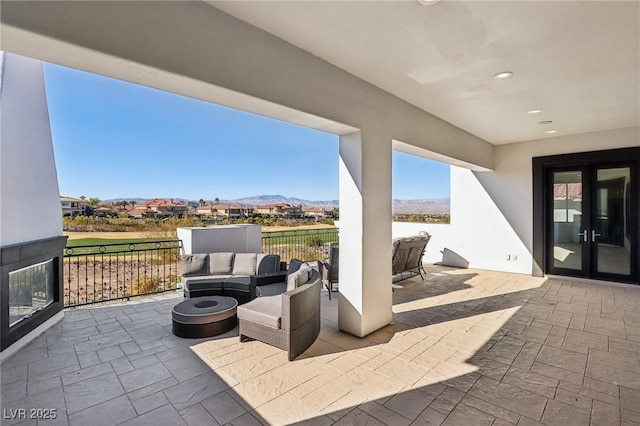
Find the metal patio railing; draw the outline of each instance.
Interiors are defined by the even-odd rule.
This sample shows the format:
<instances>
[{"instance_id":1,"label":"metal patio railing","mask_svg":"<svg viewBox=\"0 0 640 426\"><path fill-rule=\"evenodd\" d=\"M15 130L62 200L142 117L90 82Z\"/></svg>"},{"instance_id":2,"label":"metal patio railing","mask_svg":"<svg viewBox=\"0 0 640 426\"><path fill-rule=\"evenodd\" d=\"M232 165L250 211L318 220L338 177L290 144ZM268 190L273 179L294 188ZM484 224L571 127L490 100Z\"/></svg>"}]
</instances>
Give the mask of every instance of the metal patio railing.
<instances>
[{"instance_id":1,"label":"metal patio railing","mask_svg":"<svg viewBox=\"0 0 640 426\"><path fill-rule=\"evenodd\" d=\"M314 261L318 259L323 259L329 256L329 243L338 242L338 228L322 229L298 230L266 232L262 232L262 252L269 253L279 254L282 261L288 262L293 258L305 261Z\"/></svg>"},{"instance_id":2,"label":"metal patio railing","mask_svg":"<svg viewBox=\"0 0 640 426\"><path fill-rule=\"evenodd\" d=\"M128 298L135 296L158 293L175 289L180 277L179 267L182 241L171 239L129 243L116 243L112 244L67 246L64 253L64 267L63 271L64 289L63 298L65 307L70 307Z\"/></svg>"},{"instance_id":3,"label":"metal patio railing","mask_svg":"<svg viewBox=\"0 0 640 426\"><path fill-rule=\"evenodd\" d=\"M180 257L183 241L176 239L137 242L90 245L68 245L64 253L64 267L63 271L64 289L63 298L65 307L72 307L123 299L174 290L181 280ZM313 261L329 257L329 244L338 241L338 228L333 228L321 229L262 232L262 252L279 254L282 261L288 262L294 258L306 261Z\"/></svg>"}]
</instances>

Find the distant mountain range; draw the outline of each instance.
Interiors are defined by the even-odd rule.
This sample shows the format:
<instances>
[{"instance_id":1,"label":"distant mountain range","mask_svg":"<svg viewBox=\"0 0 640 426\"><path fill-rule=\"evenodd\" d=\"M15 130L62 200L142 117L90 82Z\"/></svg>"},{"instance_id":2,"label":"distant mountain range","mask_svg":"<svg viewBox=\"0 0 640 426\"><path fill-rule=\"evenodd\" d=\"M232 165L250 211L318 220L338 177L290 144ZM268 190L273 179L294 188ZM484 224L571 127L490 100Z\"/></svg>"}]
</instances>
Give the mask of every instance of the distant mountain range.
<instances>
[{"instance_id":1,"label":"distant mountain range","mask_svg":"<svg viewBox=\"0 0 640 426\"><path fill-rule=\"evenodd\" d=\"M237 204L251 206L255 206L267 204L284 203L306 207L318 207L331 209L339 206L339 200L317 200L313 201L294 197L287 197L280 195L255 195L253 196L229 200L225 199L220 200L221 203ZM393 199L393 212L397 214L448 214L450 207L450 197L443 197L432 199ZM148 199L136 198L117 198L102 201L108 203L123 201L134 201L137 203L142 203ZM176 202L186 203L193 206L198 206L198 200L189 200L181 198L171 198ZM205 200L210 204L214 200Z\"/></svg>"},{"instance_id":2,"label":"distant mountain range","mask_svg":"<svg viewBox=\"0 0 640 426\"><path fill-rule=\"evenodd\" d=\"M254 196L246 197L229 201L233 203L252 205L258 205L280 203L285 203L293 205L301 205L305 207L317 207L332 208L337 207L339 203L338 200L317 200L315 201L302 199L294 197L287 197L280 195L256 195Z\"/></svg>"},{"instance_id":3,"label":"distant mountain range","mask_svg":"<svg viewBox=\"0 0 640 426\"><path fill-rule=\"evenodd\" d=\"M441 215L450 213L450 197L440 197L442 198L428 199L415 199L411 200L401 199L393 199L393 212L397 214L432 214Z\"/></svg>"}]
</instances>

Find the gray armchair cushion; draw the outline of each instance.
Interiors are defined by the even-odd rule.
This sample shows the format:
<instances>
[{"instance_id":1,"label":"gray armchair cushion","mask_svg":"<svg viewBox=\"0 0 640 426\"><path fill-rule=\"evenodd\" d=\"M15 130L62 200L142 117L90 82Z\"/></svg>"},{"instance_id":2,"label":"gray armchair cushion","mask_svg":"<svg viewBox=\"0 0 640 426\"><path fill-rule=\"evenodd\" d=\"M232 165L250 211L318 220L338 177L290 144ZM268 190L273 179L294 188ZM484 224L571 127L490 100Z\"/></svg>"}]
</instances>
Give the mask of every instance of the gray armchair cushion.
<instances>
[{"instance_id":1,"label":"gray armchair cushion","mask_svg":"<svg viewBox=\"0 0 640 426\"><path fill-rule=\"evenodd\" d=\"M191 254L189 255L183 255L181 258L181 269L183 277L203 275L208 275L208 266L209 258L208 254Z\"/></svg>"},{"instance_id":2,"label":"gray armchair cushion","mask_svg":"<svg viewBox=\"0 0 640 426\"><path fill-rule=\"evenodd\" d=\"M282 297L278 294L277 296L261 297L255 299L243 305L237 307L237 317L242 319L265 326L276 329L281 329Z\"/></svg>"},{"instance_id":3,"label":"gray armchair cushion","mask_svg":"<svg viewBox=\"0 0 640 426\"><path fill-rule=\"evenodd\" d=\"M257 253L236 253L235 258L233 264L233 275L252 275L256 273L256 267Z\"/></svg>"},{"instance_id":4,"label":"gray armchair cushion","mask_svg":"<svg viewBox=\"0 0 640 426\"><path fill-rule=\"evenodd\" d=\"M209 274L214 275L229 274L229 275L233 273L234 259L234 253L222 252L224 253L209 253Z\"/></svg>"},{"instance_id":5,"label":"gray armchair cushion","mask_svg":"<svg viewBox=\"0 0 640 426\"><path fill-rule=\"evenodd\" d=\"M257 255L256 265L256 274L262 274L276 272L280 269L280 256L276 254L267 254L261 253Z\"/></svg>"}]
</instances>

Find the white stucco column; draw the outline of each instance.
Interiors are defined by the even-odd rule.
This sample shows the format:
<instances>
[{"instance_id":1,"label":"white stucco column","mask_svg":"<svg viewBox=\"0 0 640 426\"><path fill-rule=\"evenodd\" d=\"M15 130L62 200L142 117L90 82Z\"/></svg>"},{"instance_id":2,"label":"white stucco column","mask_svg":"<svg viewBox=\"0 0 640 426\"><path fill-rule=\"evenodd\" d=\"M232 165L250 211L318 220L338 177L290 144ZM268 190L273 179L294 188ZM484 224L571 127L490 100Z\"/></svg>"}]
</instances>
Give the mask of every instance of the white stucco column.
<instances>
[{"instance_id":1,"label":"white stucco column","mask_svg":"<svg viewBox=\"0 0 640 426\"><path fill-rule=\"evenodd\" d=\"M341 136L339 149L340 159L340 196L340 265L339 278L340 292L338 322L341 330L359 337L363 337L389 323L392 318L391 255L391 226L392 212L391 199L392 143L391 139L373 131L364 131Z\"/></svg>"},{"instance_id":2,"label":"white stucco column","mask_svg":"<svg viewBox=\"0 0 640 426\"><path fill-rule=\"evenodd\" d=\"M61 206L44 80L43 66L41 62L33 59L12 54L0 52L0 97L1 101L0 140L0 246L4 246L63 235Z\"/></svg>"}]
</instances>

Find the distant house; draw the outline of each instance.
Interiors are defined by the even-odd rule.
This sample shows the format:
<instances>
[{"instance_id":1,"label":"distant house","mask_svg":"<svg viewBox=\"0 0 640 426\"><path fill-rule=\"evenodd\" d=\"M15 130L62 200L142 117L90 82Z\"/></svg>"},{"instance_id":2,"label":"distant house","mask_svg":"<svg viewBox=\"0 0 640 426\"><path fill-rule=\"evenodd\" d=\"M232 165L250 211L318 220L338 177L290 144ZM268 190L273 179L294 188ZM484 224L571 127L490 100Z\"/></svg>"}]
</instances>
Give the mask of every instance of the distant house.
<instances>
[{"instance_id":1,"label":"distant house","mask_svg":"<svg viewBox=\"0 0 640 426\"><path fill-rule=\"evenodd\" d=\"M333 218L333 209L329 209L318 207L309 207L307 208L303 208L303 212L305 216L319 219L320 218Z\"/></svg>"},{"instance_id":2,"label":"distant house","mask_svg":"<svg viewBox=\"0 0 640 426\"><path fill-rule=\"evenodd\" d=\"M106 205L102 205L94 209L94 215L100 217L108 217L117 215L117 213L115 209Z\"/></svg>"},{"instance_id":3,"label":"distant house","mask_svg":"<svg viewBox=\"0 0 640 426\"><path fill-rule=\"evenodd\" d=\"M220 203L216 204L208 204L195 208L198 215L215 217L216 218L226 218L235 219L247 216L247 209L239 205L227 204L223 204Z\"/></svg>"},{"instance_id":4,"label":"distant house","mask_svg":"<svg viewBox=\"0 0 640 426\"><path fill-rule=\"evenodd\" d=\"M259 214L264 214L276 217L287 218L297 218L303 215L302 206L295 206L285 203L276 203L274 204L268 204L259 206L255 208L255 212Z\"/></svg>"},{"instance_id":5,"label":"distant house","mask_svg":"<svg viewBox=\"0 0 640 426\"><path fill-rule=\"evenodd\" d=\"M85 215L87 208L87 202L81 199L71 197L61 196L60 198L62 210L63 217L72 217L80 215Z\"/></svg>"},{"instance_id":6,"label":"distant house","mask_svg":"<svg viewBox=\"0 0 640 426\"><path fill-rule=\"evenodd\" d=\"M153 218L157 216L157 212L146 206L136 206L125 211L128 216L138 219Z\"/></svg>"},{"instance_id":7,"label":"distant house","mask_svg":"<svg viewBox=\"0 0 640 426\"><path fill-rule=\"evenodd\" d=\"M139 208L145 207L149 210L153 211L157 217L182 216L186 215L188 212L188 205L175 202L173 200L157 199L153 199L145 202L140 205L136 205L135 208L141 207Z\"/></svg>"}]
</instances>

